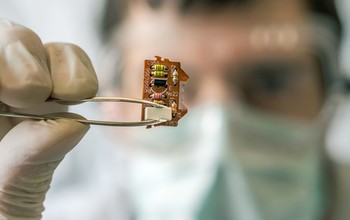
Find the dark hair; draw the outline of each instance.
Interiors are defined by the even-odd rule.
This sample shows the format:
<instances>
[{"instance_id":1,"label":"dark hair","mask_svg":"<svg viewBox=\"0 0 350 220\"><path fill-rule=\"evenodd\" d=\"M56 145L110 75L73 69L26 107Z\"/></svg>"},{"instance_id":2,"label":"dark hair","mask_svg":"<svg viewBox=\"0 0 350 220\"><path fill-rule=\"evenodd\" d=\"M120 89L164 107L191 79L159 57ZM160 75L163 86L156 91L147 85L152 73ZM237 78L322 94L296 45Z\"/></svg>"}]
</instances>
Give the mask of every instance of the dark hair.
<instances>
[{"instance_id":1,"label":"dark hair","mask_svg":"<svg viewBox=\"0 0 350 220\"><path fill-rule=\"evenodd\" d=\"M102 35L103 39L107 39L114 28L118 26L123 20L125 16L125 12L128 6L128 2L133 0L107 0L104 16L102 20ZM259 0L178 0L179 12L185 13L193 9L204 8L213 8L224 7L230 4L245 5ZM332 19L335 25L335 31L340 43L342 32L342 27L341 22L338 15L335 4L335 0L307 0L311 12L325 15ZM160 8L165 1L166 0L145 0L151 8L156 9Z\"/></svg>"},{"instance_id":2,"label":"dark hair","mask_svg":"<svg viewBox=\"0 0 350 220\"><path fill-rule=\"evenodd\" d=\"M308 0L309 2L309 6L311 10L312 11L320 14L325 15L332 19L335 25L335 28L336 34L340 42L343 32L342 34L343 30L342 24L337 11L336 7L335 0Z\"/></svg>"}]
</instances>

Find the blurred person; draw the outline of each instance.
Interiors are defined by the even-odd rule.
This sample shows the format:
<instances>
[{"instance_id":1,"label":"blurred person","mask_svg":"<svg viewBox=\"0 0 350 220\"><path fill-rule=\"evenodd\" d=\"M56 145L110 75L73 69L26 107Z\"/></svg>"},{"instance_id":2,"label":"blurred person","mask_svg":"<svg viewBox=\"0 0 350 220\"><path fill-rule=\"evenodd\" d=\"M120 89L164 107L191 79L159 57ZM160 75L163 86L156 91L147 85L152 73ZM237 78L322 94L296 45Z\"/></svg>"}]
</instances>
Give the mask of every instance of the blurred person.
<instances>
[{"instance_id":1,"label":"blurred person","mask_svg":"<svg viewBox=\"0 0 350 220\"><path fill-rule=\"evenodd\" d=\"M130 184L131 210L135 219L345 219L348 215L346 205L350 198L347 186L348 176L344 167L329 160L324 150L324 137L338 99L337 84L339 80L337 59L341 30L333 0L324 2L276 0L254 1L116 1L111 1L107 8L105 31L110 55L105 59L109 74L101 77L104 93L139 98L141 87L142 60L157 55L181 61L185 70L190 74L191 80L187 87L186 102L191 111L177 129L159 128L150 130L132 129L114 130L115 142L123 143L129 156L129 177L126 181ZM63 157L79 140L88 128L72 121L22 122L14 127L14 122L3 118L2 129L5 136L1 142L0 216L6 219L26 218L38 219L43 209L42 204L54 170ZM43 47L33 33L24 28L4 22L1 31L4 36L18 36L18 44L11 44L10 37L1 42L4 48L9 48L4 60L7 68L1 72L0 100L10 107L31 107L43 102L48 96L68 100L74 100L95 95L97 88L94 72L85 54L78 48L71 45L51 44ZM128 119L138 117L139 112L128 108L116 108L106 105L104 109L109 119L116 116ZM65 85L62 80L66 74L72 76L72 84ZM16 77L18 72L27 73L30 80ZM16 137L20 134L29 134L20 139ZM51 72L51 80L46 74ZM69 68L76 65L81 68ZM46 135L35 138L42 133Z\"/></svg>"}]
</instances>

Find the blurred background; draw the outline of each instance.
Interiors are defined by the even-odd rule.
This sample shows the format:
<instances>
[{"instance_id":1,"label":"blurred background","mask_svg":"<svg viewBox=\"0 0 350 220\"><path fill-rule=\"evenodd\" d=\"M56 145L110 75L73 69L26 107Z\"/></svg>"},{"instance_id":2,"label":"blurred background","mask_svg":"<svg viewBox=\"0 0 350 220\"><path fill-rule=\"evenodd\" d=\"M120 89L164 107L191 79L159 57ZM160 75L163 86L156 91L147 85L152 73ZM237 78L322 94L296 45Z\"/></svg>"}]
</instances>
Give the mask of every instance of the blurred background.
<instances>
[{"instance_id":1,"label":"blurred background","mask_svg":"<svg viewBox=\"0 0 350 220\"><path fill-rule=\"evenodd\" d=\"M13 0L9 1L5 0L0 0L0 18L8 19L28 27L37 33L41 38L43 42L68 42L76 44L83 48L87 52L96 68L97 74L99 74L100 65L103 43L100 33L100 27L105 1L85 0L77 0L73 1L69 0L35 0L31 1ZM53 183L53 188L48 195L46 204L47 210L44 216L48 219L60 219L57 207L61 206L61 210L74 212L75 207L67 207L63 201L77 197L73 196L81 191L89 190L96 192L96 198L109 195L101 195L101 192L110 192L108 189L102 190L106 185L110 186L113 184L103 184L106 182L115 181L116 188L123 189L122 181L118 181L118 178L123 178L123 153L113 154L107 153L117 150L109 147L108 140L104 138L104 131L99 127L93 127L89 133L79 145L67 157L56 173L55 179ZM328 138L328 146L332 156L338 160L347 162L350 158L350 97L347 102L339 108ZM337 2L339 11L345 28L341 54L341 70L345 72L350 78L350 1L346 0L338 0ZM91 171L79 174L89 179L94 176L95 182L89 181L91 185L86 185L82 189L79 181L84 181L84 177L75 181L75 172L87 164L91 165ZM127 209L126 202L115 207L115 203L111 202L112 207L108 207L108 204L101 204L101 209L106 210L106 215L123 215L122 210ZM82 107L75 107L71 110L78 113L82 113L85 117L94 118L99 118L99 112ZM97 163L99 157L107 157L111 157L104 159L109 162L103 164ZM63 197L58 199L54 198L64 187ZM85 160L76 160L78 156L84 155ZM67 181L71 183L70 187L63 186ZM55 206L55 212L51 211L50 207ZM116 177L110 177L111 171ZM79 206L79 200L74 204ZM120 194L121 198L123 194L121 189ZM81 198L82 202L86 198ZM118 170L112 169L118 167ZM119 206L119 210L115 208ZM106 166L102 168L99 166Z\"/></svg>"}]
</instances>

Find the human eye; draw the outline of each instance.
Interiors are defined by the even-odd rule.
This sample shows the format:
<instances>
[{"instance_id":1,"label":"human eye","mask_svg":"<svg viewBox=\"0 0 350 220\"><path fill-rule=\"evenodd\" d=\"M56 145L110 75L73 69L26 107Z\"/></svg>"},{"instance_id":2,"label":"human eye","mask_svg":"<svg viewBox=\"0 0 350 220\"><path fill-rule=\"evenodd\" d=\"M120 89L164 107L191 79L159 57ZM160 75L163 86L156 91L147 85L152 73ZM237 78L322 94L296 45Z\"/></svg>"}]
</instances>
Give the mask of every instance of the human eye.
<instances>
[{"instance_id":1,"label":"human eye","mask_svg":"<svg viewBox=\"0 0 350 220\"><path fill-rule=\"evenodd\" d=\"M287 92L293 87L293 84L299 72L294 68L290 66L286 65L278 64L263 64L265 65L260 64L249 70L248 75L246 81L242 86L243 86L244 93L254 95L252 94L268 95L275 96Z\"/></svg>"},{"instance_id":2,"label":"human eye","mask_svg":"<svg viewBox=\"0 0 350 220\"><path fill-rule=\"evenodd\" d=\"M301 62L293 62L289 60L285 62L266 62L254 63L242 69L239 74L240 76L237 85L241 98L243 102L256 109L290 115L295 115L308 116L314 114L322 101L322 85L319 71L311 66Z\"/></svg>"},{"instance_id":3,"label":"human eye","mask_svg":"<svg viewBox=\"0 0 350 220\"><path fill-rule=\"evenodd\" d=\"M240 74L242 75L239 85L240 90L244 97L248 101L252 101L257 98L262 98L271 99L282 95L291 92L296 85L296 81L301 71L295 66L290 64L282 63L257 63L243 69Z\"/></svg>"}]
</instances>

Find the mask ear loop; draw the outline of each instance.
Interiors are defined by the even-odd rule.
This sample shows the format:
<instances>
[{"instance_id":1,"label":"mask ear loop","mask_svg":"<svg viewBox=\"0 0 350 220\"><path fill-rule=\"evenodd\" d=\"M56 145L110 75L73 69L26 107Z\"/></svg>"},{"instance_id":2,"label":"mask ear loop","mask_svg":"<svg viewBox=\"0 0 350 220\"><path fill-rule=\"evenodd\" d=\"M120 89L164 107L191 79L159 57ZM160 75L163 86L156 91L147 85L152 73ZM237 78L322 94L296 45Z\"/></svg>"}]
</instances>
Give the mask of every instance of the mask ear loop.
<instances>
[{"instance_id":1,"label":"mask ear loop","mask_svg":"<svg viewBox=\"0 0 350 220\"><path fill-rule=\"evenodd\" d=\"M166 122L166 120L161 118L134 122L125 122L107 121L103 121L83 119L70 118L66 116L65 117L57 116L41 115L21 113L14 112L8 111L7 106L0 102L0 116L5 117L20 118L24 119L41 120L48 120L67 119L76 121L82 123L92 125L108 126L123 127L128 127L147 126L154 125ZM113 97L95 97L93 98L78 100L74 102L70 101L57 100L53 99L47 100L47 102L52 102L65 105L69 105L79 103L79 104L84 103L109 102L113 102L116 103L118 102L131 103L141 104L151 106L158 108L168 108L168 107L152 102L144 100L138 99L127 98Z\"/></svg>"}]
</instances>

